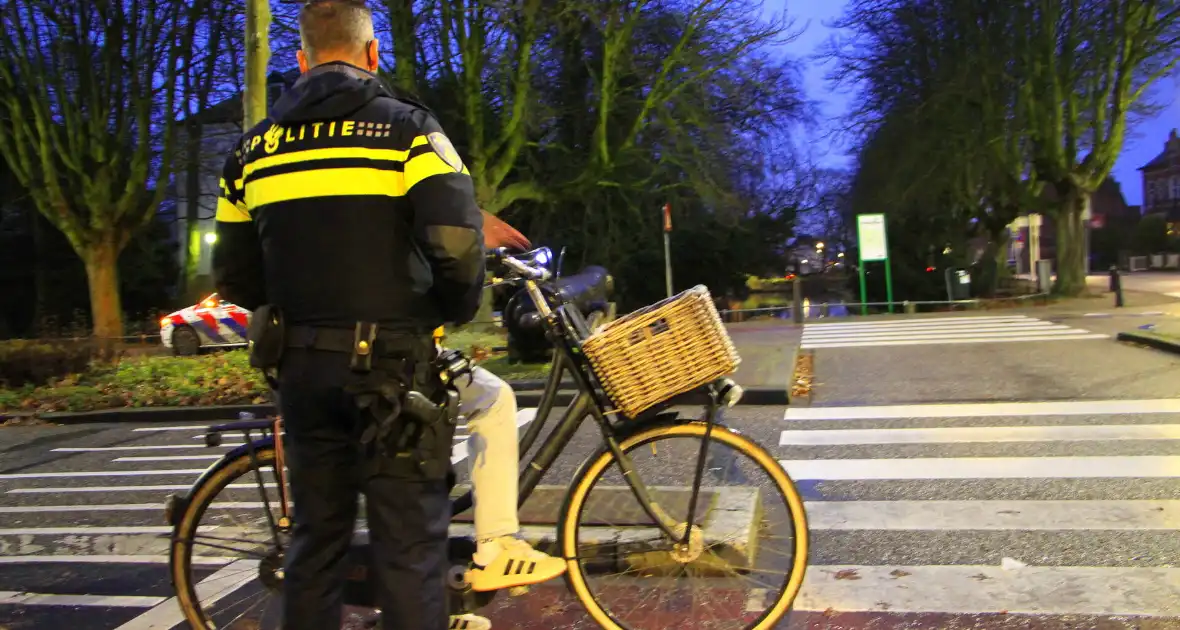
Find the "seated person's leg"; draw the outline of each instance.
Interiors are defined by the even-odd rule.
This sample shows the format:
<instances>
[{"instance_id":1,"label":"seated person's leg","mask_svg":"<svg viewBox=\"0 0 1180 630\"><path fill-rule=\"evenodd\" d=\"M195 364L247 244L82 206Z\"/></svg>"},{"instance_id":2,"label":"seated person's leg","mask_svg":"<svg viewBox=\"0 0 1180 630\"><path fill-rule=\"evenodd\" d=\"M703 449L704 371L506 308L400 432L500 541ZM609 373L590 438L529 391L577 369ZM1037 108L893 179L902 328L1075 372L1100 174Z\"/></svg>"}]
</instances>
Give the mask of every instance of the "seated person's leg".
<instances>
[{"instance_id":1,"label":"seated person's leg","mask_svg":"<svg viewBox=\"0 0 1180 630\"><path fill-rule=\"evenodd\" d=\"M462 412L466 416L470 437L468 441L468 462L473 487L477 549L474 559L476 568L467 575L475 591L493 590L541 582L561 575L565 570L565 562L535 550L514 536L521 530L517 514L518 490L518 436L516 424L516 402L514 393L504 381L482 368L475 368L472 379L461 378L458 383Z\"/></svg>"}]
</instances>

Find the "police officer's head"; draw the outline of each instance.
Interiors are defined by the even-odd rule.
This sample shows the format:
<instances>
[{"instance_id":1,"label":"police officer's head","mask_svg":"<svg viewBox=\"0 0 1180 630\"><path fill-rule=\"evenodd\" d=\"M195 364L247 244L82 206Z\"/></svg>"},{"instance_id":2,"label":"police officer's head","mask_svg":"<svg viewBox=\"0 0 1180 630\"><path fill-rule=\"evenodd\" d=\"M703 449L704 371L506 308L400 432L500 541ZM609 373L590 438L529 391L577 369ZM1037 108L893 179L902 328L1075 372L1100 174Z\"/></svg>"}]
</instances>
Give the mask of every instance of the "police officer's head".
<instances>
[{"instance_id":1,"label":"police officer's head","mask_svg":"<svg viewBox=\"0 0 1180 630\"><path fill-rule=\"evenodd\" d=\"M297 54L301 71L306 72L309 68L335 61L342 61L373 72L378 69L378 43L374 34L371 13L362 0L310 0L304 4L299 15L299 24L302 48Z\"/></svg>"}]
</instances>

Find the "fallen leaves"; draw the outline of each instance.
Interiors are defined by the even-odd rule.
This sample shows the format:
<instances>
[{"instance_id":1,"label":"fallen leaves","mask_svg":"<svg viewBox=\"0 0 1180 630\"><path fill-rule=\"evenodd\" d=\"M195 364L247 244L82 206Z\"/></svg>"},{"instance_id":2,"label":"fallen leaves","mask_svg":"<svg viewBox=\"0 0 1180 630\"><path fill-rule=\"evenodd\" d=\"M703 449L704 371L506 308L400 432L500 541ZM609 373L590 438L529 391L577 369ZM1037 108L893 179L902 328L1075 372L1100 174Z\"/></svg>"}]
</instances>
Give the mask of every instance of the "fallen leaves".
<instances>
[{"instance_id":1,"label":"fallen leaves","mask_svg":"<svg viewBox=\"0 0 1180 630\"><path fill-rule=\"evenodd\" d=\"M856 569L845 569L838 571L834 575L835 580L857 580L861 579Z\"/></svg>"},{"instance_id":2,"label":"fallen leaves","mask_svg":"<svg viewBox=\"0 0 1180 630\"><path fill-rule=\"evenodd\" d=\"M896 569L891 571L889 575L895 578L898 578L907 576L912 575L911 573L900 569Z\"/></svg>"},{"instance_id":3,"label":"fallen leaves","mask_svg":"<svg viewBox=\"0 0 1180 630\"><path fill-rule=\"evenodd\" d=\"M790 397L795 398L804 397L809 395L811 391L814 379L814 356L811 352L800 351L796 358L792 379Z\"/></svg>"}]
</instances>

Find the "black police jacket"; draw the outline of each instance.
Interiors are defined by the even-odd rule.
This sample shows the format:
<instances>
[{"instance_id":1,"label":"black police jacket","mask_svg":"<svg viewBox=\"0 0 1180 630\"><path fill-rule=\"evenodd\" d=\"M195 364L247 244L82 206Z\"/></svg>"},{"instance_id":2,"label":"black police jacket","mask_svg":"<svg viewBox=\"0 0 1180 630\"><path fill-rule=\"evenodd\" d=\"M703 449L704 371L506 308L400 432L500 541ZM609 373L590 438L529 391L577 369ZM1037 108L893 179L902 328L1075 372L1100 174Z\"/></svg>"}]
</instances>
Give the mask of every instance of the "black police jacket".
<instances>
[{"instance_id":1,"label":"black police jacket","mask_svg":"<svg viewBox=\"0 0 1180 630\"><path fill-rule=\"evenodd\" d=\"M335 62L311 69L274 104L270 117L245 133L225 163L216 215L217 236L212 262L215 285L222 298L251 310L266 302L281 307L289 324L353 327L356 321L374 321L386 329L426 332L446 323L462 324L471 321L478 307L485 274L482 223L469 173L429 109L393 92L378 77L348 64Z\"/></svg>"}]
</instances>

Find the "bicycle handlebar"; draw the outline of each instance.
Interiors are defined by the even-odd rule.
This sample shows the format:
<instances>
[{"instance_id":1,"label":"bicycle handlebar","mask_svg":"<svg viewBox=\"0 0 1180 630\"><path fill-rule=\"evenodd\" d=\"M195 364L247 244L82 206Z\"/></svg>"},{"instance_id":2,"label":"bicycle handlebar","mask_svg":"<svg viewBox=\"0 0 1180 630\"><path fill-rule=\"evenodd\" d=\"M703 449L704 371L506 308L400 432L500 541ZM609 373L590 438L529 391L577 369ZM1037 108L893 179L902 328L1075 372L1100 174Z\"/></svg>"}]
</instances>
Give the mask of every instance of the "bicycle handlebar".
<instances>
[{"instance_id":1,"label":"bicycle handlebar","mask_svg":"<svg viewBox=\"0 0 1180 630\"><path fill-rule=\"evenodd\" d=\"M549 270L539 264L527 262L518 257L508 253L507 248L496 248L488 252L487 259L490 264L500 264L514 272L522 279L541 281L549 280L552 275ZM508 282L509 280L501 279L499 283Z\"/></svg>"}]
</instances>

